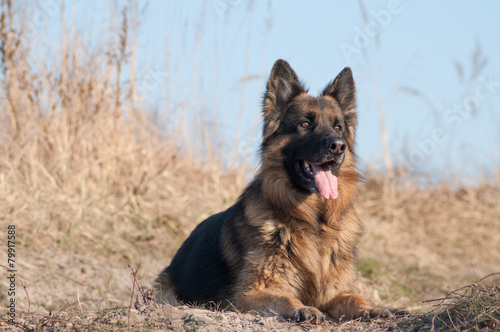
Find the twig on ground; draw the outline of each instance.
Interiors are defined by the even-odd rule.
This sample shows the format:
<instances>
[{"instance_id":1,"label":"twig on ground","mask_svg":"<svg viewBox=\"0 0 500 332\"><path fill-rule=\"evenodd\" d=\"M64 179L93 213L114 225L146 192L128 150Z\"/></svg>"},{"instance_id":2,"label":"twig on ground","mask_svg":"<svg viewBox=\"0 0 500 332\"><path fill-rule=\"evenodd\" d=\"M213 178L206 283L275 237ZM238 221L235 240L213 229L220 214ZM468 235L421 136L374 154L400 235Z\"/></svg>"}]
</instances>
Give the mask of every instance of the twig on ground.
<instances>
[{"instance_id":1,"label":"twig on ground","mask_svg":"<svg viewBox=\"0 0 500 332\"><path fill-rule=\"evenodd\" d=\"M131 271L133 278L133 286L131 294L129 307L128 314L128 327L129 331L131 331L130 326L130 316L133 298L134 293L135 289L135 286L138 282L136 276L141 264L139 264L139 265L135 271L128 265L132 272Z\"/></svg>"}]
</instances>

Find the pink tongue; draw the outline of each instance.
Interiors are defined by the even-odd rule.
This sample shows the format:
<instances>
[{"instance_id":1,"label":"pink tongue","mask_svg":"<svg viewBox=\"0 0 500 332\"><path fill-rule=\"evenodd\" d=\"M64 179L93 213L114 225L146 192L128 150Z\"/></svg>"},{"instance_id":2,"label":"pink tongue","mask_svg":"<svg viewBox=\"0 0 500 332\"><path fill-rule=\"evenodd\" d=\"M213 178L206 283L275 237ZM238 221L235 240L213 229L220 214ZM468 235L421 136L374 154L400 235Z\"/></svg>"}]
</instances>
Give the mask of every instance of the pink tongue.
<instances>
[{"instance_id":1,"label":"pink tongue","mask_svg":"<svg viewBox=\"0 0 500 332\"><path fill-rule=\"evenodd\" d=\"M338 184L337 177L332 174L330 168L327 166L323 167L320 165L315 165L311 164L314 176L315 184L321 195L327 199L336 199L338 196Z\"/></svg>"}]
</instances>

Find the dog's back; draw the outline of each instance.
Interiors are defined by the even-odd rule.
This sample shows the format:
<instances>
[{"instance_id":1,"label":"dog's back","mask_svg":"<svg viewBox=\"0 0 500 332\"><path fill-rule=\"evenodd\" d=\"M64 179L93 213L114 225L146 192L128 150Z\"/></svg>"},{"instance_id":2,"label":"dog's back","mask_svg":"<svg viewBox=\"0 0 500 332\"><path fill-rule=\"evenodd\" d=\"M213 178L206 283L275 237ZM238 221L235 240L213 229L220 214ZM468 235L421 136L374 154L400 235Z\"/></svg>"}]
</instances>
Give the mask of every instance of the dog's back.
<instances>
[{"instance_id":1,"label":"dog's back","mask_svg":"<svg viewBox=\"0 0 500 332\"><path fill-rule=\"evenodd\" d=\"M157 299L172 303L178 301L189 303L201 303L222 301L232 298L232 292L237 266L229 266L228 261L224 259L221 237L223 234L222 230L225 223L231 223L241 212L241 206L237 204L227 210L214 215L199 224L182 245L174 257L171 263L159 276L157 282Z\"/></svg>"}]
</instances>

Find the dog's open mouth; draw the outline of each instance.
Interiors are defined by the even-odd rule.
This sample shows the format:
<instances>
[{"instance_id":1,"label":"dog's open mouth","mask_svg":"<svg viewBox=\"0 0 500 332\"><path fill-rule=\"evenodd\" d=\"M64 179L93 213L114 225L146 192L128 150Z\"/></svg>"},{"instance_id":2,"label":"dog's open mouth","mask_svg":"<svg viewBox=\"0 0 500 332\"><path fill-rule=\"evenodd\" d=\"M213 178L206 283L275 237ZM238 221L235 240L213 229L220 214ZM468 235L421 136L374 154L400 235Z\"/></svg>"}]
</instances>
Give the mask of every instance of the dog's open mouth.
<instances>
[{"instance_id":1,"label":"dog's open mouth","mask_svg":"<svg viewBox=\"0 0 500 332\"><path fill-rule=\"evenodd\" d=\"M312 189L318 191L321 195L327 199L336 199L338 196L338 180L336 176L332 174L332 168L335 164L334 160L320 164L315 164L302 160L296 160L296 167L297 171L306 182L310 183Z\"/></svg>"}]
</instances>

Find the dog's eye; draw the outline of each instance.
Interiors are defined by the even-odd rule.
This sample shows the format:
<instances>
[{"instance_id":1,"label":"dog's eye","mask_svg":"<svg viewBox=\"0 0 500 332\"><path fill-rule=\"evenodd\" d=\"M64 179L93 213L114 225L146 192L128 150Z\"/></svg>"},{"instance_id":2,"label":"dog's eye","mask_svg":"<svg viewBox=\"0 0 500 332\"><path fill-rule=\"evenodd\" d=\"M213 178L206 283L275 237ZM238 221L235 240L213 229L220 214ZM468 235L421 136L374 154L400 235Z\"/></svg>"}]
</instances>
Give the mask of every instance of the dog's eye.
<instances>
[{"instance_id":1,"label":"dog's eye","mask_svg":"<svg viewBox=\"0 0 500 332\"><path fill-rule=\"evenodd\" d=\"M301 126L304 128L306 128L310 126L310 122L309 121L305 121L301 123Z\"/></svg>"},{"instance_id":2,"label":"dog's eye","mask_svg":"<svg viewBox=\"0 0 500 332\"><path fill-rule=\"evenodd\" d=\"M335 131L341 131L342 129L343 128L339 125L336 125L334 128Z\"/></svg>"}]
</instances>

